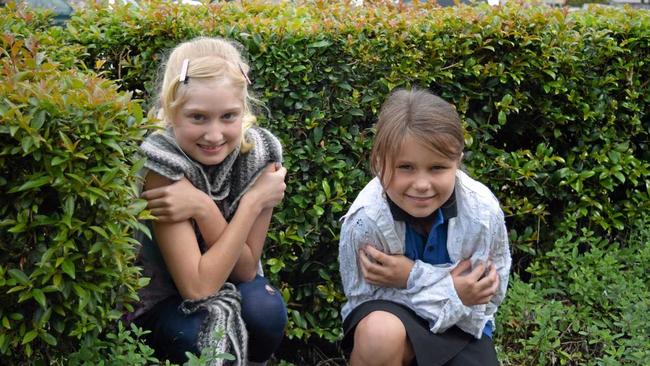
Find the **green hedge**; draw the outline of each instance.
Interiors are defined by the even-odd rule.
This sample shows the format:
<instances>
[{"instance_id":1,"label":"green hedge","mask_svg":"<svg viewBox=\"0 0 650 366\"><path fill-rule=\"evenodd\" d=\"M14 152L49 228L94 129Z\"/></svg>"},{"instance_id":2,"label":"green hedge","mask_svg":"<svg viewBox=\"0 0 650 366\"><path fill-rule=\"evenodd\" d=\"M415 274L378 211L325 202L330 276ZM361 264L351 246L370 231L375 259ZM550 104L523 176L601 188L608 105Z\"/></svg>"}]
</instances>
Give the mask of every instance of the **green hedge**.
<instances>
[{"instance_id":1,"label":"green hedge","mask_svg":"<svg viewBox=\"0 0 650 366\"><path fill-rule=\"evenodd\" d=\"M113 82L76 69L70 69L51 59L51 55L65 55L65 49L43 52L59 40L41 34L44 29L29 13L3 13L0 43L0 123L0 246L2 253L0 260L0 351L4 364L32 363L38 360L54 360L76 349L82 339L93 339L115 322L137 297L135 290L147 281L140 278L140 270L133 266L135 241L132 237L133 229L140 227L138 219L145 203L136 199L136 173L142 162L135 159L134 153L148 126L139 104L131 100L129 93L119 92Z\"/></svg>"},{"instance_id":2,"label":"green hedge","mask_svg":"<svg viewBox=\"0 0 650 366\"><path fill-rule=\"evenodd\" d=\"M414 85L425 86L456 104L467 129L466 170L493 189L506 212L514 260L512 286L497 320L497 348L504 365L597 364L642 364L650 361L648 336L649 269L650 155L650 67L650 15L645 11L596 7L571 12L530 6L436 8L430 5L402 8L380 5L359 8L335 2L289 5L221 3L194 7L152 2L144 8L95 6L69 22L67 28L33 29L62 43L46 52L60 62L116 81L120 88L145 101L155 88L159 62L170 46L197 35L219 35L240 41L252 66L253 89L266 106L260 110L260 123L275 132L286 146L287 198L275 214L264 260L267 273L281 289L290 310L287 347L279 356L300 364L313 364L322 351L331 358L338 355L334 342L340 338L339 306L344 299L338 279L337 247L339 219L369 177L368 154L377 110L392 87ZM21 267L14 255L4 267L5 271ZM32 178L12 178L11 183L19 186ZM138 140L124 137L122 149ZM126 107L119 114L127 122L129 113ZM129 207L125 198L112 202ZM72 60L70 50L83 50ZM18 204L32 196L13 199Z\"/></svg>"}]
</instances>

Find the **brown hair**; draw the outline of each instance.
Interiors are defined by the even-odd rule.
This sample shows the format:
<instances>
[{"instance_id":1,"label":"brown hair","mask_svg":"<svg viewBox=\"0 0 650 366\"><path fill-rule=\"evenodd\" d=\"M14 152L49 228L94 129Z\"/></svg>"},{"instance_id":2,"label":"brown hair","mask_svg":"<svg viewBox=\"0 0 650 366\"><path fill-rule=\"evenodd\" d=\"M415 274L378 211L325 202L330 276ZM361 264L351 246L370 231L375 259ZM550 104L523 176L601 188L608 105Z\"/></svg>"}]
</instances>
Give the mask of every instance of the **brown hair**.
<instances>
[{"instance_id":1,"label":"brown hair","mask_svg":"<svg viewBox=\"0 0 650 366\"><path fill-rule=\"evenodd\" d=\"M391 94L382 106L376 126L376 131L371 156L371 171L384 182L389 182L392 175L394 162L401 149L403 141L407 136L414 137L433 151L453 160L460 160L464 147L464 133L460 122L460 118L454 106L428 91L423 89L414 88L409 90L405 89L398 89Z\"/></svg>"}]
</instances>

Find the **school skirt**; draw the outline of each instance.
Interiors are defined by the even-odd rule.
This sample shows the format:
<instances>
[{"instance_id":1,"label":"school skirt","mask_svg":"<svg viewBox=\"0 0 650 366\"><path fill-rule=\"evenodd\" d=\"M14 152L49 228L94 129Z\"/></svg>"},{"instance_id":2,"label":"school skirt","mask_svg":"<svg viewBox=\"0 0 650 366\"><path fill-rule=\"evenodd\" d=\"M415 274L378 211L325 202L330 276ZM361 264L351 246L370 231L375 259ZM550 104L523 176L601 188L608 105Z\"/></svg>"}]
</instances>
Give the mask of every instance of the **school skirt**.
<instances>
[{"instance_id":1,"label":"school skirt","mask_svg":"<svg viewBox=\"0 0 650 366\"><path fill-rule=\"evenodd\" d=\"M373 300L364 303L355 308L346 318L343 323L344 337L342 343L343 349L349 352L352 348L354 340L354 332L359 321L374 311L386 311L398 317L404 325L410 342L415 354L413 365L422 366L435 366L476 365L485 366L492 365L497 366L498 362L494 346L490 337L484 336L478 340L454 326L442 333L437 334L430 332L428 322L415 314L411 309L396 303L384 300Z\"/></svg>"}]
</instances>

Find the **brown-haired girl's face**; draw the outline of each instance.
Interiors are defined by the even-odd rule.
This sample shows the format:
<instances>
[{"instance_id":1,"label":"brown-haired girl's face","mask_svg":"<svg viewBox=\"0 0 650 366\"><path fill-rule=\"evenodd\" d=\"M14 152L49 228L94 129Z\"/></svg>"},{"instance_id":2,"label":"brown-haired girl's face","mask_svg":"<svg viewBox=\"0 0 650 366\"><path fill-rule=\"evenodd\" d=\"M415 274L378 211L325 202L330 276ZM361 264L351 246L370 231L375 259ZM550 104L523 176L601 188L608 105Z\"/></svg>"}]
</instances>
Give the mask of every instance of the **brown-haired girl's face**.
<instances>
[{"instance_id":1,"label":"brown-haired girl's face","mask_svg":"<svg viewBox=\"0 0 650 366\"><path fill-rule=\"evenodd\" d=\"M244 99L240 90L227 81L222 82L191 80L185 96L185 101L175 112L173 118L173 128L178 145L188 156L204 165L219 165L242 141L242 123L244 112Z\"/></svg>"},{"instance_id":2,"label":"brown-haired girl's face","mask_svg":"<svg viewBox=\"0 0 650 366\"><path fill-rule=\"evenodd\" d=\"M392 166L387 167L390 172L388 182L383 182L386 193L395 204L413 217L427 217L440 207L450 198L454 188L456 172L459 165L459 160L450 159L425 145L415 137L407 136L402 142L399 152L392 160Z\"/></svg>"}]
</instances>

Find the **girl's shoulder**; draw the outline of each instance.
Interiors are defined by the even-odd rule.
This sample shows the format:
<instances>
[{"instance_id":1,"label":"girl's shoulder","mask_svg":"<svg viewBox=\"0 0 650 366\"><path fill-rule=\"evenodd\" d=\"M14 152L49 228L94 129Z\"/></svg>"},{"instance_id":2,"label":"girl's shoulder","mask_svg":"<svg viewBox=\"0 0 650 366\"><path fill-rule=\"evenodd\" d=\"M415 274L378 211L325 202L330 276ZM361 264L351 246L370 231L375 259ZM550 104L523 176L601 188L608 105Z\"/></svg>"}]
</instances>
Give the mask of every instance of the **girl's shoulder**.
<instances>
[{"instance_id":1,"label":"girl's shoulder","mask_svg":"<svg viewBox=\"0 0 650 366\"><path fill-rule=\"evenodd\" d=\"M343 219L353 214L363 208L369 216L372 217L379 213L382 209L388 208L387 204L383 196L383 189L378 178L375 177L361 190L351 205Z\"/></svg>"},{"instance_id":2,"label":"girl's shoulder","mask_svg":"<svg viewBox=\"0 0 650 366\"><path fill-rule=\"evenodd\" d=\"M482 183L474 179L464 172L458 169L457 175L455 192L458 204L474 212L474 214L479 214L484 213L490 215L503 215L499 201L491 190Z\"/></svg>"},{"instance_id":3,"label":"girl's shoulder","mask_svg":"<svg viewBox=\"0 0 650 366\"><path fill-rule=\"evenodd\" d=\"M281 144L279 139L269 130L263 127L255 125L248 128L245 133L245 138L254 144L257 142L262 142L265 146L270 145L274 148L281 148Z\"/></svg>"}]
</instances>

